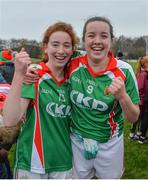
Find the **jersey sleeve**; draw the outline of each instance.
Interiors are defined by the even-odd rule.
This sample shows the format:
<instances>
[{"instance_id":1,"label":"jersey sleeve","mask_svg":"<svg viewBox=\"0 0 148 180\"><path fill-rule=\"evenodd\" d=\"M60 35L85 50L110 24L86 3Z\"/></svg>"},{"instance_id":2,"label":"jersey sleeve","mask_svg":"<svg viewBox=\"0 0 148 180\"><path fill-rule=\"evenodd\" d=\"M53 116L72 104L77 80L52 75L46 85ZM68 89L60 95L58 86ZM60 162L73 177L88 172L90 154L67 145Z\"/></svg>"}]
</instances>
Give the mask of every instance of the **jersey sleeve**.
<instances>
[{"instance_id":1,"label":"jersey sleeve","mask_svg":"<svg viewBox=\"0 0 148 180\"><path fill-rule=\"evenodd\" d=\"M129 66L129 70L127 71L126 78L125 87L126 85L126 90L131 99L134 104L139 104L140 101L138 88L137 81L133 70L131 66Z\"/></svg>"},{"instance_id":2,"label":"jersey sleeve","mask_svg":"<svg viewBox=\"0 0 148 180\"><path fill-rule=\"evenodd\" d=\"M35 99L36 95L35 97L35 88L34 84L27 84L23 83L21 95L22 99L23 98Z\"/></svg>"}]
</instances>

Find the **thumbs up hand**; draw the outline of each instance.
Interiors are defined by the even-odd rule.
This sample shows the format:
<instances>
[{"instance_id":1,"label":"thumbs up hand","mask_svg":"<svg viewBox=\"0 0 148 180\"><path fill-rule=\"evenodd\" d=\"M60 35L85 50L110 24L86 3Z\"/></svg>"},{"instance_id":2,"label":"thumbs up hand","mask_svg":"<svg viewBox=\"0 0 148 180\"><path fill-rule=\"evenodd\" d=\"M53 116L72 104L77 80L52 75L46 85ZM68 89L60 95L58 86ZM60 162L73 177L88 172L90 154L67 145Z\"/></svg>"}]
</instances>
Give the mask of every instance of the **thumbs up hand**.
<instances>
[{"instance_id":1,"label":"thumbs up hand","mask_svg":"<svg viewBox=\"0 0 148 180\"><path fill-rule=\"evenodd\" d=\"M17 54L16 53L15 62L15 72L20 73L18 74L24 76L26 74L27 70L29 64L31 64L31 59L29 55L24 48L21 48L20 52Z\"/></svg>"}]
</instances>

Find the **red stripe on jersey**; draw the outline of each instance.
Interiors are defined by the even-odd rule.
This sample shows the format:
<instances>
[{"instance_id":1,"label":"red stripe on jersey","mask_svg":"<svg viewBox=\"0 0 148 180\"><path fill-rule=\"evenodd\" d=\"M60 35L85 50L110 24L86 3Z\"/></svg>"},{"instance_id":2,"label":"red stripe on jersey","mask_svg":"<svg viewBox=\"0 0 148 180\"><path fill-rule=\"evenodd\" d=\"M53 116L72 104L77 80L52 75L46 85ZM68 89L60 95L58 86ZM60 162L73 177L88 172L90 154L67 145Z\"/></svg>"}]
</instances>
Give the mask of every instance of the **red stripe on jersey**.
<instances>
[{"instance_id":1,"label":"red stripe on jersey","mask_svg":"<svg viewBox=\"0 0 148 180\"><path fill-rule=\"evenodd\" d=\"M115 131L117 127L117 125L114 121L113 118L115 114L113 113L115 112L112 112L108 115L110 116L109 120L109 124L112 130L111 131L111 137L110 138L113 136Z\"/></svg>"},{"instance_id":2,"label":"red stripe on jersey","mask_svg":"<svg viewBox=\"0 0 148 180\"><path fill-rule=\"evenodd\" d=\"M118 68L115 69L111 72L113 73L115 77L121 77L125 82L126 77L124 73Z\"/></svg>"},{"instance_id":3,"label":"red stripe on jersey","mask_svg":"<svg viewBox=\"0 0 148 180\"><path fill-rule=\"evenodd\" d=\"M35 135L34 140L37 150L38 153L42 164L42 168L43 166L43 155L42 140L41 134L40 123L39 115L38 102L38 83L35 83L36 97L35 107L36 111L36 120L35 131Z\"/></svg>"}]
</instances>

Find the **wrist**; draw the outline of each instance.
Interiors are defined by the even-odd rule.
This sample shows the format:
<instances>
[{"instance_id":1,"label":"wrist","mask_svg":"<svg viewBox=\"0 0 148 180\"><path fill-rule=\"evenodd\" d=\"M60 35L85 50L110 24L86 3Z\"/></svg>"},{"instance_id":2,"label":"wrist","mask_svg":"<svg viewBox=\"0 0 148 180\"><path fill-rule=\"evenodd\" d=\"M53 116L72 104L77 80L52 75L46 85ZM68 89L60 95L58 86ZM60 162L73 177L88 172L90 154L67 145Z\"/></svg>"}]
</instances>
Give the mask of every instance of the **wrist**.
<instances>
[{"instance_id":1,"label":"wrist","mask_svg":"<svg viewBox=\"0 0 148 180\"><path fill-rule=\"evenodd\" d=\"M126 103L129 99L129 95L126 93L124 93L121 97L120 95L119 102L122 103Z\"/></svg>"},{"instance_id":2,"label":"wrist","mask_svg":"<svg viewBox=\"0 0 148 180\"><path fill-rule=\"evenodd\" d=\"M15 72L13 78L13 82L17 81L15 82L18 82L16 83L23 82L24 77L25 76L19 73Z\"/></svg>"}]
</instances>

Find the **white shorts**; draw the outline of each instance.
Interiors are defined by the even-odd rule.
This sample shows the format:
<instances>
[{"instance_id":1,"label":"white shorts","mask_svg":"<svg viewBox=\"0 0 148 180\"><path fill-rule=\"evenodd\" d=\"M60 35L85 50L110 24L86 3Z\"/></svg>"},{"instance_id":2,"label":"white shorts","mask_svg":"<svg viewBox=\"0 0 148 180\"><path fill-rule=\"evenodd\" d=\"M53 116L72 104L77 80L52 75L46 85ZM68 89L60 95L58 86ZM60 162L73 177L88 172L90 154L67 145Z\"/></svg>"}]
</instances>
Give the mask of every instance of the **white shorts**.
<instances>
[{"instance_id":1,"label":"white shorts","mask_svg":"<svg viewBox=\"0 0 148 180\"><path fill-rule=\"evenodd\" d=\"M61 171L60 173L59 171L55 172L57 171L53 172L44 174L40 174L31 172L21 169L17 169L15 175L15 177L13 178L18 179L72 179L72 169L65 171Z\"/></svg>"},{"instance_id":2,"label":"white shorts","mask_svg":"<svg viewBox=\"0 0 148 180\"><path fill-rule=\"evenodd\" d=\"M96 157L92 159L88 160L85 159L84 154L84 146L82 142L78 141L78 140L75 135L71 135L72 144L73 156L73 177L77 179L90 179L95 176L100 179L120 179L123 173L124 166L123 165L124 153L124 149L123 134L119 137L114 137L106 143L98 143L98 151Z\"/></svg>"}]
</instances>

